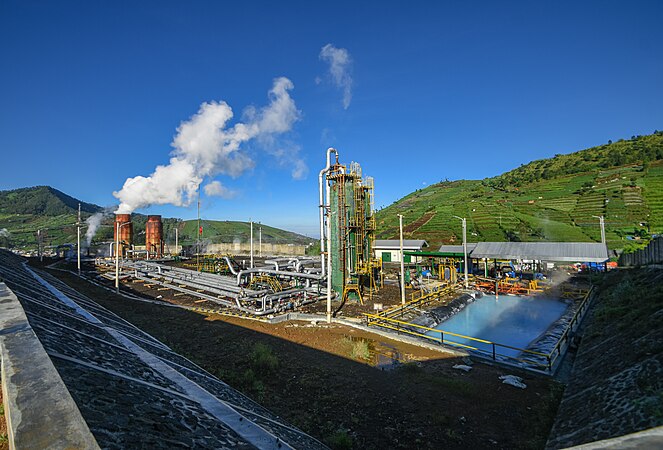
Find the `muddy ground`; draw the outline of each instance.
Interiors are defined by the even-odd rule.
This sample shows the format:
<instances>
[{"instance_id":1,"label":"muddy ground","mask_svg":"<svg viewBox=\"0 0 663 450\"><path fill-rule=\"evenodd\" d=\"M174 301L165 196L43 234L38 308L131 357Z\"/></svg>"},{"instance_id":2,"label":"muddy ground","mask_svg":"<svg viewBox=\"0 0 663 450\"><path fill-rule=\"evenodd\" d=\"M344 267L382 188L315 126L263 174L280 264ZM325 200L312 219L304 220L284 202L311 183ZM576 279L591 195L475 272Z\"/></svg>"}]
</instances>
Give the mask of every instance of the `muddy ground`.
<instances>
[{"instance_id":1,"label":"muddy ground","mask_svg":"<svg viewBox=\"0 0 663 450\"><path fill-rule=\"evenodd\" d=\"M84 281L69 273L53 270L54 274L236 388L253 398L298 427L334 448L380 448L435 449L443 448L532 449L543 448L557 409L562 390L561 385L547 378L475 362L469 374L451 367L464 361L445 353L406 344L346 326L295 322L272 324L211 314L201 314L186 310L130 300ZM501 383L498 377L504 374L519 374L528 386L523 390ZM150 294L143 285L130 283L122 288ZM168 298L168 291L158 291L163 300L182 301L180 297Z\"/></svg>"}]
</instances>

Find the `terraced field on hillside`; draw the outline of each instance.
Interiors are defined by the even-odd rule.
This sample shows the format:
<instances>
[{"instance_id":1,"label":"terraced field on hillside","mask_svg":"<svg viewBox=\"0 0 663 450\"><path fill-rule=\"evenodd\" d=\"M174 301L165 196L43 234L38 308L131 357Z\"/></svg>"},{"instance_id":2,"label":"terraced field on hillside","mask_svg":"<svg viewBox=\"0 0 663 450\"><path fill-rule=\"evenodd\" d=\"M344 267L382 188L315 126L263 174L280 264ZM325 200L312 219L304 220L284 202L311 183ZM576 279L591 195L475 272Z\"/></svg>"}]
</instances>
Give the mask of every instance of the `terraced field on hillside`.
<instances>
[{"instance_id":1,"label":"terraced field on hillside","mask_svg":"<svg viewBox=\"0 0 663 450\"><path fill-rule=\"evenodd\" d=\"M432 247L462 241L461 221L453 216L467 217L469 241L505 241L510 240L600 242L599 216L604 216L606 223L606 237L610 248L622 248L625 242L624 237L649 224L651 233L663 232L663 159L646 166L631 164L624 166L565 176L550 180L543 180L513 188L499 189L491 185L490 180L463 180L437 184L411 194L377 213L378 238L398 238L398 214L404 214L405 236L411 239L426 239Z\"/></svg>"}]
</instances>

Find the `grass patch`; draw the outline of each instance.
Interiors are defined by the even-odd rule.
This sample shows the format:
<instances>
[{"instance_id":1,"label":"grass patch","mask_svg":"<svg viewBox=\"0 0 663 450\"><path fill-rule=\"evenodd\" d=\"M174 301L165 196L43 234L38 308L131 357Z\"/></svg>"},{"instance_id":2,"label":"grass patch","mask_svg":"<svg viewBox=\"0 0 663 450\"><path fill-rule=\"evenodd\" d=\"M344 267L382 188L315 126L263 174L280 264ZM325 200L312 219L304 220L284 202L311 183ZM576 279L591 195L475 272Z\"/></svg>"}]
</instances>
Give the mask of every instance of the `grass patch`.
<instances>
[{"instance_id":1,"label":"grass patch","mask_svg":"<svg viewBox=\"0 0 663 450\"><path fill-rule=\"evenodd\" d=\"M335 450L350 450L353 446L353 442L352 437L348 434L347 430L342 429L335 432L331 435L325 440L330 447Z\"/></svg>"},{"instance_id":2,"label":"grass patch","mask_svg":"<svg viewBox=\"0 0 663 450\"><path fill-rule=\"evenodd\" d=\"M251 364L254 370L260 374L269 374L274 372L278 368L279 364L278 358L273 353L272 348L265 344L256 342L250 355Z\"/></svg>"},{"instance_id":3,"label":"grass patch","mask_svg":"<svg viewBox=\"0 0 663 450\"><path fill-rule=\"evenodd\" d=\"M363 361L367 361L371 359L370 346L369 341L362 339L354 339L347 336L343 338L343 344L347 347L347 351L350 357L357 360Z\"/></svg>"}]
</instances>

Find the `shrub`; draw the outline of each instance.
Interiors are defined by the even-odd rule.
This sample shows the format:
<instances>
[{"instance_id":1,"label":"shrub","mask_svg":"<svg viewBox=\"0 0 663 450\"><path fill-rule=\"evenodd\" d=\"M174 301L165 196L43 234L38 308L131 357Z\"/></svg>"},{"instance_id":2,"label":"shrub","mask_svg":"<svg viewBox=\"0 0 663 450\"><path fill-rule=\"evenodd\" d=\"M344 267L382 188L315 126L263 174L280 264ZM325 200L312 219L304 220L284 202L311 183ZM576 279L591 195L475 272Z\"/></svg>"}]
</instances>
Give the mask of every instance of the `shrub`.
<instances>
[{"instance_id":1,"label":"shrub","mask_svg":"<svg viewBox=\"0 0 663 450\"><path fill-rule=\"evenodd\" d=\"M327 438L327 442L332 449L337 450L347 450L352 448L353 444L352 437L348 434L347 430L342 429L337 431L333 434Z\"/></svg>"},{"instance_id":2,"label":"shrub","mask_svg":"<svg viewBox=\"0 0 663 450\"><path fill-rule=\"evenodd\" d=\"M262 343L256 343L253 348L250 357L251 364L255 371L262 374L267 374L272 372L277 369L279 364L278 359L273 353L271 347Z\"/></svg>"},{"instance_id":3,"label":"shrub","mask_svg":"<svg viewBox=\"0 0 663 450\"><path fill-rule=\"evenodd\" d=\"M370 354L368 342L361 340L353 342L351 353L352 358L366 360L370 359Z\"/></svg>"}]
</instances>

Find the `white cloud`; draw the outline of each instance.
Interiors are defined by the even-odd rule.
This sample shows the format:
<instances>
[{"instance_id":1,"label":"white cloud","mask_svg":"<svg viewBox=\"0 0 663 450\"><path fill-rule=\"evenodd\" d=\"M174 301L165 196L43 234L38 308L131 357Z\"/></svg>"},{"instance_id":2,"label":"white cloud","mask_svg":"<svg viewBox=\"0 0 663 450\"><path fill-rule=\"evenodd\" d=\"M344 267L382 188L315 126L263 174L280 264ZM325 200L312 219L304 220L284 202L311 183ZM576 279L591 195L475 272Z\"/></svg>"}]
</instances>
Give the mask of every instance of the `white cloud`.
<instances>
[{"instance_id":1,"label":"white cloud","mask_svg":"<svg viewBox=\"0 0 663 450\"><path fill-rule=\"evenodd\" d=\"M156 204L172 204L176 206L186 206L190 204L205 177L220 174L237 177L255 166L255 162L240 149L243 143L255 139L273 146L274 136L288 132L301 115L289 93L294 87L291 81L283 76L274 80L274 84L268 94L269 104L261 108L248 108L245 113L247 120L226 128L233 115L232 109L226 102L206 102L201 105L199 111L187 121L181 123L173 140L171 158L167 165L159 165L149 177L137 176L126 180L121 190L112 194L121 201L116 213L130 213L136 209Z\"/></svg>"},{"instance_id":2,"label":"white cloud","mask_svg":"<svg viewBox=\"0 0 663 450\"><path fill-rule=\"evenodd\" d=\"M331 44L327 44L320 50L319 58L329 64L329 71L332 79L335 86L341 89L343 93L343 106L345 110L349 107L352 97L352 92L353 80L351 75L352 65L352 59L347 49L341 48L337 48Z\"/></svg>"},{"instance_id":3,"label":"white cloud","mask_svg":"<svg viewBox=\"0 0 663 450\"><path fill-rule=\"evenodd\" d=\"M209 183L204 187L204 191L207 196L216 196L227 199L230 199L235 197L237 193L223 185L221 182L216 180Z\"/></svg>"}]
</instances>

